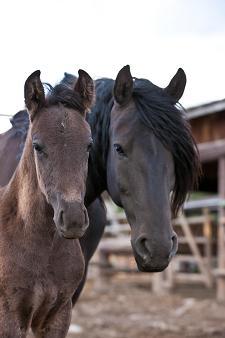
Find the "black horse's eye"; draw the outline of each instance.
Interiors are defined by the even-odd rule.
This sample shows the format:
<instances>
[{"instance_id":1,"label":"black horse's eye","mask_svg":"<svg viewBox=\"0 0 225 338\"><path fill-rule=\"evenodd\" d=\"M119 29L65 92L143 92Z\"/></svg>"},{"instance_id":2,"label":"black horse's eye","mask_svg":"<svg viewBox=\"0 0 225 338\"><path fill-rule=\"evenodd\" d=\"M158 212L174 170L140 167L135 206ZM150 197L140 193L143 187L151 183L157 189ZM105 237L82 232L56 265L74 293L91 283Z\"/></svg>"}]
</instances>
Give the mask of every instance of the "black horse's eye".
<instances>
[{"instance_id":1,"label":"black horse's eye","mask_svg":"<svg viewBox=\"0 0 225 338\"><path fill-rule=\"evenodd\" d=\"M121 145L117 144L114 144L114 148L119 155L126 156L126 155Z\"/></svg>"},{"instance_id":2,"label":"black horse's eye","mask_svg":"<svg viewBox=\"0 0 225 338\"><path fill-rule=\"evenodd\" d=\"M41 153L43 152L43 147L39 144L37 142L33 142L33 148L34 148L36 152Z\"/></svg>"}]
</instances>

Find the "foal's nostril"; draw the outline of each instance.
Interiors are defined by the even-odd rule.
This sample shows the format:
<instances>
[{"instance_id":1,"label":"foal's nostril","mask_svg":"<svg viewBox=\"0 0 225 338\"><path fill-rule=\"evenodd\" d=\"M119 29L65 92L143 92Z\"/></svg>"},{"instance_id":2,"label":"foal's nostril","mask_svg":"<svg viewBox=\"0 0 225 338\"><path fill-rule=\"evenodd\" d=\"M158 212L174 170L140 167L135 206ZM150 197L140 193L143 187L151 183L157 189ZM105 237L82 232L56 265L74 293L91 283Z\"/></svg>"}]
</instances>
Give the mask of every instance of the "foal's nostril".
<instances>
[{"instance_id":1,"label":"foal's nostril","mask_svg":"<svg viewBox=\"0 0 225 338\"><path fill-rule=\"evenodd\" d=\"M84 223L86 227L89 225L89 220L87 211L85 208L84 213L84 218L85 222Z\"/></svg>"},{"instance_id":2,"label":"foal's nostril","mask_svg":"<svg viewBox=\"0 0 225 338\"><path fill-rule=\"evenodd\" d=\"M59 216L59 223L62 227L64 223L63 216L64 213L63 210L61 210Z\"/></svg>"},{"instance_id":3,"label":"foal's nostril","mask_svg":"<svg viewBox=\"0 0 225 338\"><path fill-rule=\"evenodd\" d=\"M177 251L178 247L178 239L176 234L175 231L171 239L172 242L171 247L171 251L169 257L169 259L172 259L175 255Z\"/></svg>"}]
</instances>

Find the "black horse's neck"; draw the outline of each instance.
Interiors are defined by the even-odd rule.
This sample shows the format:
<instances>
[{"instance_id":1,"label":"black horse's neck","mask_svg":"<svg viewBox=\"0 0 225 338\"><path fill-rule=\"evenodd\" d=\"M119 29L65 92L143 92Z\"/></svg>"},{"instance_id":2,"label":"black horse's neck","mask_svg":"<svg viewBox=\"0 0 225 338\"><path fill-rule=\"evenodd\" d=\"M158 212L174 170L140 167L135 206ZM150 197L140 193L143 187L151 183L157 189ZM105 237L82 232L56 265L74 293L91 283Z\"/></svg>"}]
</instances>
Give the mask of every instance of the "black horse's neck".
<instances>
[{"instance_id":1,"label":"black horse's neck","mask_svg":"<svg viewBox=\"0 0 225 338\"><path fill-rule=\"evenodd\" d=\"M87 118L92 130L93 148L90 154L88 175L87 184L86 196L85 200L87 206L98 197L103 191L107 189L107 159L109 140L109 133L110 117L113 104L113 98L112 93L114 81L111 79L107 79L103 78L95 81L96 93L96 101L95 105L90 113Z\"/></svg>"},{"instance_id":2,"label":"black horse's neck","mask_svg":"<svg viewBox=\"0 0 225 338\"><path fill-rule=\"evenodd\" d=\"M85 202L85 206L88 207L96 198L100 196L103 191L106 190L107 183L106 182L106 174L105 170L102 170L102 174L101 176L97 170L98 163L96 162L94 158L94 162L90 157L88 167L88 174L86 188Z\"/></svg>"}]
</instances>

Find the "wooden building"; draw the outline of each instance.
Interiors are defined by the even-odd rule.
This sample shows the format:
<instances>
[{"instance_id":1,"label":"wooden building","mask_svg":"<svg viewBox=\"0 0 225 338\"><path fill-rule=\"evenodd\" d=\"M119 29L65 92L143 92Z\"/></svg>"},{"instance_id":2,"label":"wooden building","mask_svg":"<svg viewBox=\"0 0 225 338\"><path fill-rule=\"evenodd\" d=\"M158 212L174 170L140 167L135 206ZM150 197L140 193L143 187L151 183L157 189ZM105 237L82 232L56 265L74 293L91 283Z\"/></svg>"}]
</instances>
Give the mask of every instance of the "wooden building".
<instances>
[{"instance_id":1,"label":"wooden building","mask_svg":"<svg viewBox=\"0 0 225 338\"><path fill-rule=\"evenodd\" d=\"M199 151L202 164L203 173L201 181L200 180L199 190L211 193L215 193L218 197L220 201L219 208L218 227L217 231L218 235L218 253L217 251L218 260L216 278L217 276L217 295L219 299L225 300L225 210L223 201L225 200L225 100L222 100L187 109L188 118L191 124L193 134L198 146Z\"/></svg>"},{"instance_id":2,"label":"wooden building","mask_svg":"<svg viewBox=\"0 0 225 338\"><path fill-rule=\"evenodd\" d=\"M218 181L219 177L218 173L220 160L225 156L225 100L222 100L187 109L187 114L191 124L193 134L198 145L199 150L203 169L203 176L200 185L199 190L206 191L218 193L220 185Z\"/></svg>"}]
</instances>

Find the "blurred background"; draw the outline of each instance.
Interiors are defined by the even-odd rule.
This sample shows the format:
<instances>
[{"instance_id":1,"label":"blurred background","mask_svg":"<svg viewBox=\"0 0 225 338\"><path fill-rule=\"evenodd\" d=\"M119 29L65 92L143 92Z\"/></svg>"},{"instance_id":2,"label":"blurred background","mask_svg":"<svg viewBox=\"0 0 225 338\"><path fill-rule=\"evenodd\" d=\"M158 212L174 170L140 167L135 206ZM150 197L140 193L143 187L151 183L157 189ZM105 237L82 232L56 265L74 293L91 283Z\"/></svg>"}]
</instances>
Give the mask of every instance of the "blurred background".
<instances>
[{"instance_id":1,"label":"blurred background","mask_svg":"<svg viewBox=\"0 0 225 338\"><path fill-rule=\"evenodd\" d=\"M187 72L187 87L181 103L186 107L224 98L225 72L224 64L225 56L225 44L224 40L225 22L224 18L225 4L223 0L142 0L138 2L134 0L89 0L75 1L71 0L59 1L48 0L30 1L26 0L16 1L10 0L1 5L0 20L1 47L0 82L1 103L0 114L13 114L23 107L23 87L26 77L36 69L42 70L42 80L53 84L61 79L65 71L77 74L78 69L82 68L88 71L92 77L96 78L104 76L114 78L121 67L129 63L134 76L147 78L159 86L165 87L180 66ZM2 121L0 130L5 129Z\"/></svg>"},{"instance_id":2,"label":"blurred background","mask_svg":"<svg viewBox=\"0 0 225 338\"><path fill-rule=\"evenodd\" d=\"M224 228L225 182L225 2L221 0L122 0L43 1L9 0L1 4L0 23L1 46L0 81L1 104L0 109L0 133L4 132L11 127L9 117L24 107L23 91L24 81L36 68L42 71L42 80L54 84L62 78L65 71L76 75L79 68L86 70L93 78L106 77L115 78L118 72L124 65L130 64L132 76L146 78L158 86L165 87L180 66L185 70L187 77L187 86L180 103L187 109L187 117L190 121L195 139L198 144L203 168L203 173L198 190L192 193L189 201L185 204L184 213L174 220L174 227L179 236L179 252L168 269L160 274L144 274L137 272L131 251L129 228L124 213L107 199L108 219L109 226L92 262L86 287L73 315L73 322L68 337L89 338L106 338L110 337L123 338L165 337L169 338L192 337L225 337L225 232Z\"/></svg>"}]
</instances>

